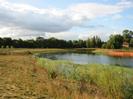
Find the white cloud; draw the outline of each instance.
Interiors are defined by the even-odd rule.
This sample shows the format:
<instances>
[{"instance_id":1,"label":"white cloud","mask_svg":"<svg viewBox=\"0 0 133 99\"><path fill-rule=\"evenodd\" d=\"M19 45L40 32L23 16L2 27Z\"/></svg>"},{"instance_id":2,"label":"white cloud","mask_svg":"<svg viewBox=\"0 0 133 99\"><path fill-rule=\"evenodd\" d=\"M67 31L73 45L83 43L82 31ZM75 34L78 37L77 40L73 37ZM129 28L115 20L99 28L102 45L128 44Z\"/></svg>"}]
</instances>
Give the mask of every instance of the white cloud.
<instances>
[{"instance_id":1,"label":"white cloud","mask_svg":"<svg viewBox=\"0 0 133 99\"><path fill-rule=\"evenodd\" d=\"M20 4L12 3L8 1L2 0L0 0L0 24L2 27L0 30L0 36L10 36L11 31L12 32L11 36L22 36L37 35L37 33L44 35L46 33L44 32L53 33L57 33L70 30L72 28L78 26L80 27L83 23L90 20L95 18L100 17L117 14L125 10L126 8L131 7L131 2L123 0L123 1L114 5L110 5L94 3L84 3L76 4L66 8L67 9L48 8L46 8L42 9L31 6L32 5ZM6 35L4 34L7 33Z\"/></svg>"},{"instance_id":2,"label":"white cloud","mask_svg":"<svg viewBox=\"0 0 133 99\"><path fill-rule=\"evenodd\" d=\"M67 32L56 33L52 34L54 33L46 33L46 35L44 35L48 38L53 37L55 37L59 39L71 40L78 39L78 37L79 33L75 32L69 32L71 31Z\"/></svg>"},{"instance_id":3,"label":"white cloud","mask_svg":"<svg viewBox=\"0 0 133 99\"><path fill-rule=\"evenodd\" d=\"M92 19L97 17L110 15L118 13L122 11L124 9L116 5L106 5L102 4L90 3L86 4L88 3L85 4L80 4L73 6L70 8L70 12L71 12L73 17L72 17L75 21L76 19L79 20L88 19Z\"/></svg>"},{"instance_id":4,"label":"white cloud","mask_svg":"<svg viewBox=\"0 0 133 99\"><path fill-rule=\"evenodd\" d=\"M36 31L53 32L58 32L67 30L71 28L72 22L67 16L60 15L64 13L61 13L61 12L54 9L40 9L27 5L13 4L6 2L5 4L5 2L0 5L0 19L1 19L0 23L6 26L13 27L19 27L23 29L27 29Z\"/></svg>"}]
</instances>

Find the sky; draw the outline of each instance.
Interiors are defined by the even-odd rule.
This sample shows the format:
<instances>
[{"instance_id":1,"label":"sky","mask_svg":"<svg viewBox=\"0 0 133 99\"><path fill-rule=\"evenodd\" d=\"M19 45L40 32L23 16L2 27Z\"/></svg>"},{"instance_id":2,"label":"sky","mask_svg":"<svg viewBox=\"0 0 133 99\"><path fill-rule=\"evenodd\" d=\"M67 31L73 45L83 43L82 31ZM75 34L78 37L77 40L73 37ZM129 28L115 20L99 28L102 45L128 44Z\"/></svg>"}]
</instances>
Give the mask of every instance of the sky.
<instances>
[{"instance_id":1,"label":"sky","mask_svg":"<svg viewBox=\"0 0 133 99\"><path fill-rule=\"evenodd\" d=\"M0 37L11 37L16 39L20 38L25 39L33 39L39 36L41 36L47 38L51 37L55 37L59 39L71 40L84 39L97 35L97 36L101 37L101 39L106 41L112 33L113 34L120 34L125 29L133 30L133 0L0 0Z\"/></svg>"}]
</instances>

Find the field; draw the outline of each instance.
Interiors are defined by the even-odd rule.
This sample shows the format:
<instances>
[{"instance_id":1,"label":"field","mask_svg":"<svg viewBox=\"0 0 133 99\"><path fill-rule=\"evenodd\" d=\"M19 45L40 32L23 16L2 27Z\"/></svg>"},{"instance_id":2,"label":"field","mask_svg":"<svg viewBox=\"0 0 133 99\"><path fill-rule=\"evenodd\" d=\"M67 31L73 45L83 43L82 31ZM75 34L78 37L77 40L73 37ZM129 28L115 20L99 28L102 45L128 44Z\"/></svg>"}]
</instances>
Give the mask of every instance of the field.
<instances>
[{"instance_id":1,"label":"field","mask_svg":"<svg viewBox=\"0 0 133 99\"><path fill-rule=\"evenodd\" d=\"M71 51L68 49L0 49L0 99L132 99L133 97L133 75L132 68L127 68L114 66L104 65L95 64L89 65L79 65L66 61L54 61L47 59L43 59L34 57L33 54L40 53L40 52L47 53L65 51Z\"/></svg>"}]
</instances>

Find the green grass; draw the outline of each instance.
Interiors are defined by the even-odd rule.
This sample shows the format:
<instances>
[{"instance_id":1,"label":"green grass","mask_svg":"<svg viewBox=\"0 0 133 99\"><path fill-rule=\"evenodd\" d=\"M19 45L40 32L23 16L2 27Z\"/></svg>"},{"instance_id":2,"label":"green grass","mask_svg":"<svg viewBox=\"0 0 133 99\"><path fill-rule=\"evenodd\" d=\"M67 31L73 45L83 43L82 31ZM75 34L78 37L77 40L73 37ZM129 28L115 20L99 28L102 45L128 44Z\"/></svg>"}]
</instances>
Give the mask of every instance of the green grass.
<instances>
[{"instance_id":1,"label":"green grass","mask_svg":"<svg viewBox=\"0 0 133 99\"><path fill-rule=\"evenodd\" d=\"M48 71L49 77L54 73L57 77L70 80L74 80L84 84L86 84L90 86L93 86L91 89L87 89L88 92L90 91L90 93L95 93L99 92L99 94L101 94L106 97L113 99L132 99L133 97L133 73L131 68L120 67L108 65L93 64L89 65L83 65L75 64L71 62L65 61L56 60L52 60L40 58L38 58L38 63L42 65L41 66L45 67ZM94 86L96 89L94 90L92 90ZM85 90L87 90L86 89L82 89ZM81 86L82 88L82 85Z\"/></svg>"},{"instance_id":2,"label":"green grass","mask_svg":"<svg viewBox=\"0 0 133 99\"><path fill-rule=\"evenodd\" d=\"M46 97L54 99L133 99L133 75L132 68L119 67L115 66L97 64L85 65L74 64L74 63L68 61L52 60L40 58L37 58L33 57L34 54L39 53L49 53L65 51L73 51L77 50L80 52L85 50L86 51L90 52L94 49L13 49L15 48L9 49L3 49L5 48L1 49L0 50L0 97L15 97L17 96L21 98L21 97L25 97L38 99L41 97ZM94 51L102 52L105 52L105 50L98 49ZM29 93L28 95L27 97L27 93Z\"/></svg>"}]
</instances>

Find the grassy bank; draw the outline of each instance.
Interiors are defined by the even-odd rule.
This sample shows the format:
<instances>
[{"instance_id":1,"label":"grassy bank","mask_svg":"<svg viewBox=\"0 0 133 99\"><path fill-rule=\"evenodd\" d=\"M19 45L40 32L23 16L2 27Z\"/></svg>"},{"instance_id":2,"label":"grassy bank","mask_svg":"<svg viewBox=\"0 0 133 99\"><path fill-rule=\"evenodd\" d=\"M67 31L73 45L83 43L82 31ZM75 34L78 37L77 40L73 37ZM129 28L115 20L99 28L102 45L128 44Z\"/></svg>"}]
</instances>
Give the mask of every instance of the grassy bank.
<instances>
[{"instance_id":1,"label":"grassy bank","mask_svg":"<svg viewBox=\"0 0 133 99\"><path fill-rule=\"evenodd\" d=\"M108 99L132 99L133 97L133 82L132 78L133 74L132 69L121 67L106 65L93 64L91 65L80 65L74 64L70 62L66 61L55 61L47 59L38 59L38 63L45 67L48 71L49 77L51 77L53 79L60 78L79 82L80 84L80 85L75 87L79 87L79 91L82 93L84 92L90 94L98 94L98 95L106 97Z\"/></svg>"},{"instance_id":2,"label":"grassy bank","mask_svg":"<svg viewBox=\"0 0 133 99\"><path fill-rule=\"evenodd\" d=\"M86 94L81 95L78 90L79 89L75 89L78 84L77 82L74 82L60 78L61 79L54 79L54 80L49 78L49 75L47 71L48 70L43 67L40 66L42 65L37 64L37 60L33 57L33 53L37 53L44 52L48 53L49 52L56 52L64 51L64 49L0 49L1 50L0 53L0 99L86 99L91 98L93 99L94 96Z\"/></svg>"},{"instance_id":3,"label":"grassy bank","mask_svg":"<svg viewBox=\"0 0 133 99\"><path fill-rule=\"evenodd\" d=\"M73 49L70 50L68 49L0 49L0 99L132 99L133 97L133 76L132 69L130 68L119 67L115 66L103 65L96 64L88 65L80 65L76 64L66 61L54 61L46 59L37 58L33 57L33 54L38 53L49 53L65 51L73 51ZM89 49L88 53L91 50Z\"/></svg>"}]
</instances>

